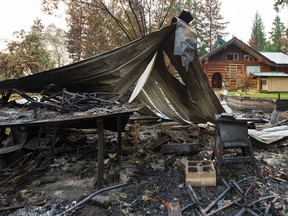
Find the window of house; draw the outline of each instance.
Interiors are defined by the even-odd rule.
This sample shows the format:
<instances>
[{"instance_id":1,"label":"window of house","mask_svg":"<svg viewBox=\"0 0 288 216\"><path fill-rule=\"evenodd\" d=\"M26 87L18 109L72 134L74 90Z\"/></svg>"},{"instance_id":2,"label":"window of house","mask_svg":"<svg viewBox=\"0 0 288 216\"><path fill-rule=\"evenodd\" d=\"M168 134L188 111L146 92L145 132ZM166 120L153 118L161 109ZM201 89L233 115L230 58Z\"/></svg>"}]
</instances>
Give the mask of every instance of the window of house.
<instances>
[{"instance_id":1,"label":"window of house","mask_svg":"<svg viewBox=\"0 0 288 216\"><path fill-rule=\"evenodd\" d=\"M244 61L254 61L254 58L250 55L246 54L245 56L244 54Z\"/></svg>"},{"instance_id":2,"label":"window of house","mask_svg":"<svg viewBox=\"0 0 288 216\"><path fill-rule=\"evenodd\" d=\"M262 79L261 81L262 85L267 85L267 80L265 79L266 80Z\"/></svg>"},{"instance_id":3,"label":"window of house","mask_svg":"<svg viewBox=\"0 0 288 216\"><path fill-rule=\"evenodd\" d=\"M238 61L239 59L239 54L237 53L227 53L226 56L226 60L229 61Z\"/></svg>"},{"instance_id":4,"label":"window of house","mask_svg":"<svg viewBox=\"0 0 288 216\"><path fill-rule=\"evenodd\" d=\"M246 66L246 72L249 73L254 73L252 74L257 73L261 72L261 70L260 66Z\"/></svg>"},{"instance_id":5,"label":"window of house","mask_svg":"<svg viewBox=\"0 0 288 216\"><path fill-rule=\"evenodd\" d=\"M270 66L270 70L273 71L282 71L283 70L282 67Z\"/></svg>"}]
</instances>

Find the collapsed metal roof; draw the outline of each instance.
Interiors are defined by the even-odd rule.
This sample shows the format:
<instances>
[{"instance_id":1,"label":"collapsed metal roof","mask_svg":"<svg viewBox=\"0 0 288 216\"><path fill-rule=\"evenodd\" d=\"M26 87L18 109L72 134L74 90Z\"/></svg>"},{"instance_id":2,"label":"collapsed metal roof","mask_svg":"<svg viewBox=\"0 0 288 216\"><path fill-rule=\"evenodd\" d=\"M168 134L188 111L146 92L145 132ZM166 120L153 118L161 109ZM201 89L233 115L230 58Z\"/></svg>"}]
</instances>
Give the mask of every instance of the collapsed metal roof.
<instances>
[{"instance_id":1,"label":"collapsed metal roof","mask_svg":"<svg viewBox=\"0 0 288 216\"><path fill-rule=\"evenodd\" d=\"M195 30L182 20L176 18L176 22L171 25L109 52L80 61L63 67L57 68L17 79L7 80L0 82L0 90L16 88L28 92L39 92L48 85L55 84L70 91L87 92L100 92L109 93L109 100L115 101L125 94L130 93L137 86L138 90L134 91L132 100L136 97L147 105L154 113L159 113L163 116L184 123L204 123L208 121L214 122L214 114L223 112L224 110L209 84L208 79L204 72L196 50L196 35ZM170 61L177 71L182 82L175 78L168 70L164 59L164 55L168 56ZM111 94L117 95L111 99Z\"/></svg>"}]
</instances>

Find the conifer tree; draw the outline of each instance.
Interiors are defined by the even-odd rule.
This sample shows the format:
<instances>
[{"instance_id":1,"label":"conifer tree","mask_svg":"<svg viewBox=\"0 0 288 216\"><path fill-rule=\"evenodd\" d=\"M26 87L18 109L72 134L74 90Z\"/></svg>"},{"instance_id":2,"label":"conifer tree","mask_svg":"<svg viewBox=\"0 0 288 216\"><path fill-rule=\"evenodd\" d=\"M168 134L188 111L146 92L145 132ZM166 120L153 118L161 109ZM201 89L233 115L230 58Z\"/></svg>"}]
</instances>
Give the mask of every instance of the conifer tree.
<instances>
[{"instance_id":1,"label":"conifer tree","mask_svg":"<svg viewBox=\"0 0 288 216\"><path fill-rule=\"evenodd\" d=\"M283 52L287 54L288 56L288 28L286 28L284 39L283 46Z\"/></svg>"},{"instance_id":2,"label":"conifer tree","mask_svg":"<svg viewBox=\"0 0 288 216\"><path fill-rule=\"evenodd\" d=\"M272 29L270 33L271 46L271 50L269 51L274 51L279 52L283 51L285 31L285 27L283 23L282 23L280 18L277 14L272 24Z\"/></svg>"},{"instance_id":3,"label":"conifer tree","mask_svg":"<svg viewBox=\"0 0 288 216\"><path fill-rule=\"evenodd\" d=\"M213 45L216 40L217 40L218 36L223 36L227 35L227 32L225 32L226 27L229 22L224 21L224 17L221 14L221 2L218 1L220 0L205 0L204 10L204 14L205 18L203 21L205 38L207 39L208 43L208 48L210 52L211 50Z\"/></svg>"},{"instance_id":4,"label":"conifer tree","mask_svg":"<svg viewBox=\"0 0 288 216\"><path fill-rule=\"evenodd\" d=\"M262 19L259 13L257 11L256 13L253 21L252 30L251 36L248 42L249 45L255 49L259 51L263 51L265 48L266 42L265 27L263 23Z\"/></svg>"}]
</instances>

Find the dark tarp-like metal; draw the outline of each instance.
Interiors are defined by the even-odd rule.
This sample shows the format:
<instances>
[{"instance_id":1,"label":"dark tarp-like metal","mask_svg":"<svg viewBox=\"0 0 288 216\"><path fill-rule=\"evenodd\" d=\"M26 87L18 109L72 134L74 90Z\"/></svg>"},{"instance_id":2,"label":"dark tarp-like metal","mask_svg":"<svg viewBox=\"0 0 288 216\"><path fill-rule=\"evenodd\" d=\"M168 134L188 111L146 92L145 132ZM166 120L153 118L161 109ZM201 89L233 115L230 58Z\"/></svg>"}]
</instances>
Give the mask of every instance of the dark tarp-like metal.
<instances>
[{"instance_id":1,"label":"dark tarp-like metal","mask_svg":"<svg viewBox=\"0 0 288 216\"><path fill-rule=\"evenodd\" d=\"M209 84L206 76L200 63L196 50L196 35L192 28L179 19L177 22L171 25L109 52L69 65L17 79L7 80L0 82L0 89L2 90L15 88L27 92L41 92L43 88L53 84L57 85L70 91L83 92L101 92L112 93L118 96L113 98L114 101L119 98L124 94L131 91L149 64L151 68L148 78L138 82L143 82L143 88L136 98L146 103L149 108L155 112L177 121L189 123L205 123L208 121L214 122L214 117L216 113L220 113L224 111L220 103ZM172 75L167 69L164 59L164 53L168 56L183 82L181 82ZM151 61L155 55L154 64L151 64Z\"/></svg>"}]
</instances>

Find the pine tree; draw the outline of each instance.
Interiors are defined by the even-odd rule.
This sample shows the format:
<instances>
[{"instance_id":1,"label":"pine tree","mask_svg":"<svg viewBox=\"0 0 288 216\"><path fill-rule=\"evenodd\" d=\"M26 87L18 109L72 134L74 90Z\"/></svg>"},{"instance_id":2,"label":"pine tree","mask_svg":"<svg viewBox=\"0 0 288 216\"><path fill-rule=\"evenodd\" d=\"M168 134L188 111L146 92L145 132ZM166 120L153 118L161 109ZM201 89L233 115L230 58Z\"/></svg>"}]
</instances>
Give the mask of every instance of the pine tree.
<instances>
[{"instance_id":1,"label":"pine tree","mask_svg":"<svg viewBox=\"0 0 288 216\"><path fill-rule=\"evenodd\" d=\"M283 52L287 54L288 56L288 27L285 32L284 40L283 45Z\"/></svg>"},{"instance_id":2,"label":"pine tree","mask_svg":"<svg viewBox=\"0 0 288 216\"><path fill-rule=\"evenodd\" d=\"M259 13L257 11L256 13L253 21L252 30L251 36L248 42L250 46L259 51L263 51L265 48L266 42L265 27L263 23L262 19Z\"/></svg>"},{"instance_id":3,"label":"pine tree","mask_svg":"<svg viewBox=\"0 0 288 216\"><path fill-rule=\"evenodd\" d=\"M226 27L229 22L225 22L223 17L220 12L221 12L221 4L222 3L217 0L207 0L205 1L204 10L204 16L205 16L203 21L204 27L203 31L205 36L206 40L207 38L209 51L211 51L212 47L218 36L223 36L227 35L227 32L225 32Z\"/></svg>"},{"instance_id":4,"label":"pine tree","mask_svg":"<svg viewBox=\"0 0 288 216\"><path fill-rule=\"evenodd\" d=\"M272 24L272 31L270 32L271 48L272 50L269 51L276 51L278 52L283 51L284 40L285 32L285 27L283 23L281 21L280 17L277 15L274 20Z\"/></svg>"}]
</instances>

